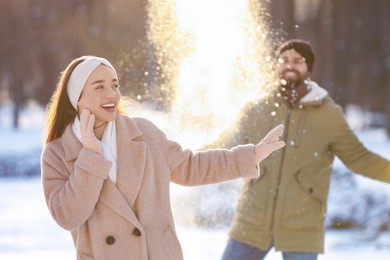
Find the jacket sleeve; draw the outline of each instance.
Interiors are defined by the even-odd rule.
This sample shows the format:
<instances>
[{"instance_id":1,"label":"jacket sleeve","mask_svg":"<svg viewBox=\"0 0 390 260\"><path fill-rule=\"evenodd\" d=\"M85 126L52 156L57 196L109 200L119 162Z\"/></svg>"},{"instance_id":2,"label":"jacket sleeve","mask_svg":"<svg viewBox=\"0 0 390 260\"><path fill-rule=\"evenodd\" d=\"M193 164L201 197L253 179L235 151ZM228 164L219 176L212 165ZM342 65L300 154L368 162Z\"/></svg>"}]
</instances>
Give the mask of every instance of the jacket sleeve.
<instances>
[{"instance_id":1,"label":"jacket sleeve","mask_svg":"<svg viewBox=\"0 0 390 260\"><path fill-rule=\"evenodd\" d=\"M80 153L70 170L65 165L72 165L70 162L64 163L62 157L58 155L58 151L48 143L42 154L41 162L42 182L46 202L53 218L62 227L68 230L72 230L76 229L84 223L91 215L98 200L104 180L108 177L108 173L111 166L111 163L98 155L85 149L81 149Z\"/></svg>"},{"instance_id":2,"label":"jacket sleeve","mask_svg":"<svg viewBox=\"0 0 390 260\"><path fill-rule=\"evenodd\" d=\"M195 185L208 184L235 179L240 177L247 178L254 178L259 176L259 172L254 159L253 145L242 145L229 150L225 149L212 149L202 152L198 152L194 153L189 150L183 150L178 146L170 144L168 149L165 154L171 168L171 180L178 184L191 186Z\"/></svg>"},{"instance_id":3,"label":"jacket sleeve","mask_svg":"<svg viewBox=\"0 0 390 260\"><path fill-rule=\"evenodd\" d=\"M242 177L246 178L251 177L259 177L259 172L254 158L253 145L250 144L237 146L231 149L212 149L200 152L194 152L188 149L183 150L180 144L167 138L163 132L153 125L149 125L148 129L154 129L148 135L153 141L163 155L171 173L171 181L181 185L191 186L215 183Z\"/></svg>"},{"instance_id":4,"label":"jacket sleeve","mask_svg":"<svg viewBox=\"0 0 390 260\"><path fill-rule=\"evenodd\" d=\"M349 126L340 107L338 107L331 120L335 123L334 130L335 135L331 143L331 149L340 159L344 164L354 172L374 179L390 183L390 161L379 155L369 150L362 144Z\"/></svg>"}]
</instances>

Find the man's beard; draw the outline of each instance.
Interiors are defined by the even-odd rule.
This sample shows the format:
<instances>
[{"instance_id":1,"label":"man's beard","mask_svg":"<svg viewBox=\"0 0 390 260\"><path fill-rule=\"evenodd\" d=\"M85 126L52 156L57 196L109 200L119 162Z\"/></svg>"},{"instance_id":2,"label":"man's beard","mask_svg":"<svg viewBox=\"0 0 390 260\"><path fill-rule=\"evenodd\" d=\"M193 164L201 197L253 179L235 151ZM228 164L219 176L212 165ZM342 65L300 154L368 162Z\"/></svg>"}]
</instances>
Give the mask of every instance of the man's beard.
<instances>
[{"instance_id":1,"label":"man's beard","mask_svg":"<svg viewBox=\"0 0 390 260\"><path fill-rule=\"evenodd\" d=\"M285 70L281 75L280 80L280 84L287 89L293 89L303 84L306 79L306 78L301 76L298 71L292 70ZM283 75L288 71L292 71L292 72L296 73L297 77L293 79L289 78L285 78Z\"/></svg>"}]
</instances>

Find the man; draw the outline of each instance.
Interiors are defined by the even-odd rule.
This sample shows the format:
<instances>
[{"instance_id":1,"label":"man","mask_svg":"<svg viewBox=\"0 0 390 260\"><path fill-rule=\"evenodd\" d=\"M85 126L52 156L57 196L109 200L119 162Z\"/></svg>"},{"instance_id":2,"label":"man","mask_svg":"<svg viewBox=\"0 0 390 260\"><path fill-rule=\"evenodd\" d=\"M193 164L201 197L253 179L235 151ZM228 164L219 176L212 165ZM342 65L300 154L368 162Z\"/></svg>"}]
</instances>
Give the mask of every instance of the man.
<instances>
[{"instance_id":1,"label":"man","mask_svg":"<svg viewBox=\"0 0 390 260\"><path fill-rule=\"evenodd\" d=\"M259 178L246 181L242 188L237 207L232 223L229 240L223 256L223 260L242 260L263 259L273 246L278 251L282 251L284 259L315 260L318 254L324 252L324 222L326 214L326 206L334 156L338 156L344 164L356 173L385 182L390 182L390 162L365 148L360 142L348 125L341 108L331 99L326 90L310 79L315 58L311 45L306 41L294 39L283 43L276 53L277 63L278 82L270 86L273 93L265 100L258 100L245 107L235 127L225 132L211 147L221 146L230 147L243 143L252 143L264 136L267 131L278 124L285 124L284 138L286 146L273 154L260 164L261 174Z\"/></svg>"}]
</instances>

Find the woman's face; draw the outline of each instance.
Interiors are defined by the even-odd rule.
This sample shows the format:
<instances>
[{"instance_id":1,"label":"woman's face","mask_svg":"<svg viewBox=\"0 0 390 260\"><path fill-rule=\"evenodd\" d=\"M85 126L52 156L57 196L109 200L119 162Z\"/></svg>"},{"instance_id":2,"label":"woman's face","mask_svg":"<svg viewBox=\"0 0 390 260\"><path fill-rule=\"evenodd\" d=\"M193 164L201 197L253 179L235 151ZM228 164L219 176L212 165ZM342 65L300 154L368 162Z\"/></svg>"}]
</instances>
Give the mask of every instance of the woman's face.
<instances>
[{"instance_id":1,"label":"woman's face","mask_svg":"<svg viewBox=\"0 0 390 260\"><path fill-rule=\"evenodd\" d=\"M90 110L91 113L95 115L95 127L99 126L108 121L115 120L118 106L121 96L119 89L119 84L118 79L116 73L112 69L107 66L103 65L99 65L91 74L87 80L81 94L81 96L78 102L78 108L79 114L85 108Z\"/></svg>"}]
</instances>

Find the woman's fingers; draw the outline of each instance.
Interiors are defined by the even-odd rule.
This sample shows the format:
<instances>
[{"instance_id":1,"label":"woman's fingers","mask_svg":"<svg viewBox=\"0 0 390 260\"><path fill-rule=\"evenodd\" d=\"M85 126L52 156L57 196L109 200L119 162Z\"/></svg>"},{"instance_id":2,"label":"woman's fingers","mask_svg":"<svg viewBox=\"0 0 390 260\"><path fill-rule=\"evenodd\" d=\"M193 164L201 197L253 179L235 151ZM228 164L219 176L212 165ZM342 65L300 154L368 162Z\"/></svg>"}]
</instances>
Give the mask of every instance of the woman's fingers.
<instances>
[{"instance_id":1,"label":"woman's fingers","mask_svg":"<svg viewBox=\"0 0 390 260\"><path fill-rule=\"evenodd\" d=\"M80 120L80 129L82 133L87 133L90 128L91 130L92 133L93 131L93 126L95 119L94 115L92 114L91 113L89 109L83 109L81 113ZM92 121L92 127L90 126L91 122ZM92 118L93 115L93 120L91 120Z\"/></svg>"},{"instance_id":2,"label":"woman's fingers","mask_svg":"<svg viewBox=\"0 0 390 260\"><path fill-rule=\"evenodd\" d=\"M281 124L275 127L271 130L268 133L264 138L263 141L266 143L273 143L278 141L280 136L283 134L284 129L284 125Z\"/></svg>"},{"instance_id":3,"label":"woman's fingers","mask_svg":"<svg viewBox=\"0 0 390 260\"><path fill-rule=\"evenodd\" d=\"M86 133L94 134L93 131L93 129L95 121L95 116L92 114L90 114L90 115L86 131L88 132Z\"/></svg>"},{"instance_id":4,"label":"woman's fingers","mask_svg":"<svg viewBox=\"0 0 390 260\"><path fill-rule=\"evenodd\" d=\"M282 125L278 125L269 132L268 133L256 146L255 144L254 152L256 163L260 162L267 157L273 152L285 146L285 142L283 141L279 141L279 137L283 134L284 126Z\"/></svg>"},{"instance_id":5,"label":"woman's fingers","mask_svg":"<svg viewBox=\"0 0 390 260\"><path fill-rule=\"evenodd\" d=\"M275 142L268 144L268 146L271 151L270 153L271 153L285 146L285 142L283 141L275 141Z\"/></svg>"},{"instance_id":6,"label":"woman's fingers","mask_svg":"<svg viewBox=\"0 0 390 260\"><path fill-rule=\"evenodd\" d=\"M98 140L95 135L93 131L93 129L95 121L95 116L87 109L83 109L80 116L80 122L81 140L84 147L85 148L97 153L101 155L102 151Z\"/></svg>"},{"instance_id":7,"label":"woman's fingers","mask_svg":"<svg viewBox=\"0 0 390 260\"><path fill-rule=\"evenodd\" d=\"M95 116L87 109L83 109L83 110L80 117L80 128L82 136L87 137L92 137L94 134L93 129L95 121Z\"/></svg>"},{"instance_id":8,"label":"woman's fingers","mask_svg":"<svg viewBox=\"0 0 390 260\"><path fill-rule=\"evenodd\" d=\"M87 127L89 119L89 113L90 113L87 109L83 109L81 112L80 119L80 129L82 133L84 133Z\"/></svg>"}]
</instances>

